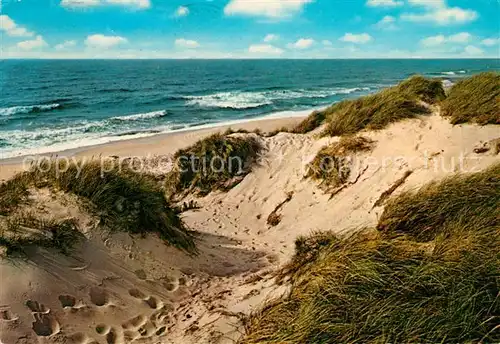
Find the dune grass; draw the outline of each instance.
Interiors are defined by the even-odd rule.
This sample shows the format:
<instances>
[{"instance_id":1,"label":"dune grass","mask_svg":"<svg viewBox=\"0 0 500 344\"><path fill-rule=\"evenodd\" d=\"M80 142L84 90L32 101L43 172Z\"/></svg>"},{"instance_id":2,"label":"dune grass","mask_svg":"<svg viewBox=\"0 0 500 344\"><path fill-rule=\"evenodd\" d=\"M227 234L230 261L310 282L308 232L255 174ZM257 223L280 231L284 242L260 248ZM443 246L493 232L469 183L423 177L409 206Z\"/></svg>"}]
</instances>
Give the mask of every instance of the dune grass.
<instances>
[{"instance_id":1,"label":"dune grass","mask_svg":"<svg viewBox=\"0 0 500 344\"><path fill-rule=\"evenodd\" d=\"M193 238L185 228L178 215L166 199L162 189L153 178L145 174L136 173L126 166L96 160L73 163L53 160L44 162L36 167L15 177L12 182L6 182L7 186L2 186L0 190L4 190L0 204L5 203L4 210L12 209L21 202L30 188L40 188L47 187L73 194L84 199L89 211L96 213L100 218L102 224L114 230L144 235L148 233L157 233L163 240L176 247L191 252L195 251ZM56 170L63 171L56 174Z\"/></svg>"},{"instance_id":2,"label":"dune grass","mask_svg":"<svg viewBox=\"0 0 500 344\"><path fill-rule=\"evenodd\" d=\"M64 254L69 253L73 246L80 240L82 236L74 219L52 220L45 219L41 220L30 213L22 213L9 217L3 218L0 224L0 247L4 247L6 256L10 256L24 253L26 249L32 246L51 248L59 249Z\"/></svg>"},{"instance_id":3,"label":"dune grass","mask_svg":"<svg viewBox=\"0 0 500 344\"><path fill-rule=\"evenodd\" d=\"M252 165L256 162L258 155L262 148L258 140L252 136L230 136L219 134L215 134L199 141L190 147L177 151L174 157L176 164L172 172L167 175L165 184L168 195L176 195L194 192L201 196L216 190L228 191L242 180L244 176L250 172Z\"/></svg>"},{"instance_id":4,"label":"dune grass","mask_svg":"<svg viewBox=\"0 0 500 344\"><path fill-rule=\"evenodd\" d=\"M297 125L291 130L292 133L301 134L305 134L315 129L320 126L325 119L326 115L324 111L314 111L305 119Z\"/></svg>"},{"instance_id":5,"label":"dune grass","mask_svg":"<svg viewBox=\"0 0 500 344\"><path fill-rule=\"evenodd\" d=\"M372 150L374 142L367 138L360 136L345 136L340 139L340 141L324 147L320 150L308 167L308 171L305 177L311 177L312 179L321 181L320 187L328 189L329 188L336 187L346 182L351 174L351 166L352 160L350 156L355 153Z\"/></svg>"},{"instance_id":6,"label":"dune grass","mask_svg":"<svg viewBox=\"0 0 500 344\"><path fill-rule=\"evenodd\" d=\"M338 237L331 233L318 233L297 240L295 257L283 270L279 280L288 279L292 284L290 294L283 298L268 302L262 309L252 314L246 321L246 335L242 338L241 343L407 343L411 342L426 343L500 342L500 233L499 218L500 200L498 194L500 183L497 165L486 171L470 175L450 177L441 183L434 183L412 194L405 194L395 199L388 205L378 230L366 229L349 237ZM472 185L467 189L461 190L467 183Z\"/></svg>"},{"instance_id":7,"label":"dune grass","mask_svg":"<svg viewBox=\"0 0 500 344\"><path fill-rule=\"evenodd\" d=\"M425 241L434 240L437 235L446 236L459 230L464 230L470 232L482 232L489 231L496 232L500 227L500 163L480 173L458 175L425 185L417 191L405 192L395 199L388 202L378 224L378 229L386 233L406 234L419 241Z\"/></svg>"},{"instance_id":8,"label":"dune grass","mask_svg":"<svg viewBox=\"0 0 500 344\"><path fill-rule=\"evenodd\" d=\"M308 133L326 122L327 126L321 135L328 136L337 136L354 134L364 129L376 130L385 128L388 124L408 118L413 118L418 115L430 113L430 109L422 104L421 101L432 104L445 99L445 93L440 80L436 79L429 79L416 75L402 82L396 86L388 88L374 94L351 100L345 100L335 104L322 111L318 111L313 113L296 127L292 131L296 133Z\"/></svg>"},{"instance_id":9,"label":"dune grass","mask_svg":"<svg viewBox=\"0 0 500 344\"><path fill-rule=\"evenodd\" d=\"M452 124L467 123L476 123L481 125L490 124L500 124L500 73L491 72L487 73L481 73L458 82L450 89L447 99L441 103L442 115L449 118Z\"/></svg>"},{"instance_id":10,"label":"dune grass","mask_svg":"<svg viewBox=\"0 0 500 344\"><path fill-rule=\"evenodd\" d=\"M7 215L15 209L20 205L28 202L28 198L29 194L28 189L28 184L26 180L24 174L19 174L11 179L5 182L0 184L0 215Z\"/></svg>"}]
</instances>

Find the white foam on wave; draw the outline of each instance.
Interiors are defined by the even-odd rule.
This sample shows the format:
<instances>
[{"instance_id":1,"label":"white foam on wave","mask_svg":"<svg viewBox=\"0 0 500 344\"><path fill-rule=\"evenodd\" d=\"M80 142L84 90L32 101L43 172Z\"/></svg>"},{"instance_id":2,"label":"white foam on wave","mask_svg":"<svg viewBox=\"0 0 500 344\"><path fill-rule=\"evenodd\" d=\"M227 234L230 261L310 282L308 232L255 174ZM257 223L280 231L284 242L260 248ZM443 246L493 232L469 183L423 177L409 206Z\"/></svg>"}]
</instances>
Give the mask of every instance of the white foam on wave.
<instances>
[{"instance_id":1,"label":"white foam on wave","mask_svg":"<svg viewBox=\"0 0 500 344\"><path fill-rule=\"evenodd\" d=\"M142 113L124 116L118 116L110 118L111 120L120 121L137 121L163 117L167 115L167 111L163 110L159 111L155 111L146 113Z\"/></svg>"},{"instance_id":2,"label":"white foam on wave","mask_svg":"<svg viewBox=\"0 0 500 344\"><path fill-rule=\"evenodd\" d=\"M442 72L439 74L445 75L449 75L451 76L459 74L465 74L468 72L465 70L460 70L458 71L448 71Z\"/></svg>"},{"instance_id":3,"label":"white foam on wave","mask_svg":"<svg viewBox=\"0 0 500 344\"><path fill-rule=\"evenodd\" d=\"M310 109L294 111L284 111L272 113L259 117L225 121L215 121L211 123L190 126L189 124L182 126L171 124L164 125L160 127L154 127L159 132L135 132L129 135L116 136L116 132L110 130L94 132L90 130L99 128L106 125L106 121L85 123L73 127L57 129L45 128L30 132L18 130L9 131L7 137L15 143L16 148L12 150L0 149L0 159L6 159L27 156L53 153L82 148L119 141L148 137L165 134L192 131L233 125L269 119L275 119L291 117L301 117L309 115L312 111L324 109L319 107ZM31 146L34 142L38 143L36 147Z\"/></svg>"},{"instance_id":4,"label":"white foam on wave","mask_svg":"<svg viewBox=\"0 0 500 344\"><path fill-rule=\"evenodd\" d=\"M233 92L221 92L213 94L197 96L184 96L187 101L186 105L209 108L246 109L255 108L267 105L271 105L274 101L281 100L287 100L303 98L327 98L336 95L344 95L362 91L369 91L370 87L357 87L353 88L339 88L312 90L301 89L297 90L277 90L253 92L243 92L239 91Z\"/></svg>"},{"instance_id":5,"label":"white foam on wave","mask_svg":"<svg viewBox=\"0 0 500 344\"><path fill-rule=\"evenodd\" d=\"M25 114L35 112L39 112L48 111L61 107L61 104L55 103L53 104L32 105L24 106L16 106L4 108L0 108L0 116L10 116L18 114Z\"/></svg>"}]
</instances>

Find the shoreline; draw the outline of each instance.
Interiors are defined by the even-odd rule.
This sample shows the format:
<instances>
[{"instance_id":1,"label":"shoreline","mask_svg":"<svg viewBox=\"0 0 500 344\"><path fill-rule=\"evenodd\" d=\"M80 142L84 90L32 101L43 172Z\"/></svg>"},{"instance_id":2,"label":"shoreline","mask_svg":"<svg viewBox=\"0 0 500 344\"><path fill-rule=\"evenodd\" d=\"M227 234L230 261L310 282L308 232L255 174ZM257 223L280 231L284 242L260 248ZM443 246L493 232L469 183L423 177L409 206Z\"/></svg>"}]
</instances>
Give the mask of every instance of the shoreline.
<instances>
[{"instance_id":1,"label":"shoreline","mask_svg":"<svg viewBox=\"0 0 500 344\"><path fill-rule=\"evenodd\" d=\"M236 130L241 129L251 131L259 129L265 132L274 130L284 127L290 127L298 123L308 115L303 114L301 116L275 117L270 116L251 119L217 123L219 125L204 126L182 129L177 131L155 134L142 137L138 137L114 141L81 147L51 152L35 154L29 154L2 159L0 159L0 180L5 180L10 178L16 173L23 169L23 161L28 158L50 156L63 156L79 158L93 156L118 156L122 157L162 155L176 152L177 150L188 146L205 137L231 128ZM307 111L308 114L314 110Z\"/></svg>"},{"instance_id":2,"label":"shoreline","mask_svg":"<svg viewBox=\"0 0 500 344\"><path fill-rule=\"evenodd\" d=\"M286 110L272 113L262 116L244 119L237 119L191 126L165 131L157 130L153 127L147 130L102 137L97 138L92 142L83 142L79 145L72 145L68 142L54 145L37 148L29 148L22 150L8 152L0 155L0 165L21 160L25 157L30 156L48 156L60 153L65 153L78 152L83 149L119 142L148 138L165 135L216 128L223 127L243 125L247 123L288 118L302 118L306 117L311 113L315 111L319 111L329 106L324 106L315 107L304 110Z\"/></svg>"}]
</instances>

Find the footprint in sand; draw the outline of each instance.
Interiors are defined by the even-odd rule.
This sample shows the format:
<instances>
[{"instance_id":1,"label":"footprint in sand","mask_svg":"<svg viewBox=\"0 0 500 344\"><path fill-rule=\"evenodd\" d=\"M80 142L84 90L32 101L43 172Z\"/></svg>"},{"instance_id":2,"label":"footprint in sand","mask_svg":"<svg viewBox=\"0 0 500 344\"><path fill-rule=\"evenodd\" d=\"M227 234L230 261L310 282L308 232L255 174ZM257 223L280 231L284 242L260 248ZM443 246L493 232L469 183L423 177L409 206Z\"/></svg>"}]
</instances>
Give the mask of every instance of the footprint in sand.
<instances>
[{"instance_id":1,"label":"footprint in sand","mask_svg":"<svg viewBox=\"0 0 500 344\"><path fill-rule=\"evenodd\" d=\"M117 330L113 328L111 328L109 332L106 336L106 343L109 344L117 344L122 343L122 342L119 337L119 334Z\"/></svg>"},{"instance_id":2,"label":"footprint in sand","mask_svg":"<svg viewBox=\"0 0 500 344\"><path fill-rule=\"evenodd\" d=\"M156 310L161 309L163 306L163 302L157 298L153 296L151 296L145 300L149 307Z\"/></svg>"},{"instance_id":3,"label":"footprint in sand","mask_svg":"<svg viewBox=\"0 0 500 344\"><path fill-rule=\"evenodd\" d=\"M147 275L145 271L143 269L139 269L139 270L134 271L135 275L140 279L142 280L146 280L147 279Z\"/></svg>"},{"instance_id":4,"label":"footprint in sand","mask_svg":"<svg viewBox=\"0 0 500 344\"><path fill-rule=\"evenodd\" d=\"M5 322L13 322L19 319L19 317L11 312L9 308L0 310L0 320L4 321Z\"/></svg>"},{"instance_id":5,"label":"footprint in sand","mask_svg":"<svg viewBox=\"0 0 500 344\"><path fill-rule=\"evenodd\" d=\"M129 295L130 295L135 298L138 299L142 300L146 300L148 298L144 293L139 290L134 288L129 290Z\"/></svg>"},{"instance_id":6,"label":"footprint in sand","mask_svg":"<svg viewBox=\"0 0 500 344\"><path fill-rule=\"evenodd\" d=\"M102 335L106 335L110 332L111 328L109 325L103 324L98 324L95 329L98 334Z\"/></svg>"},{"instance_id":7,"label":"footprint in sand","mask_svg":"<svg viewBox=\"0 0 500 344\"><path fill-rule=\"evenodd\" d=\"M155 312L150 316L150 320L155 326L159 326L164 324L168 322L170 320L169 313L165 308Z\"/></svg>"},{"instance_id":8,"label":"footprint in sand","mask_svg":"<svg viewBox=\"0 0 500 344\"><path fill-rule=\"evenodd\" d=\"M32 325L33 331L39 336L45 336L43 337L51 336L60 332L60 325L56 318L49 314L39 313L34 313L35 320Z\"/></svg>"},{"instance_id":9,"label":"footprint in sand","mask_svg":"<svg viewBox=\"0 0 500 344\"><path fill-rule=\"evenodd\" d=\"M89 295L92 303L97 306L105 306L109 305L109 296L107 292L104 289L96 287L91 287Z\"/></svg>"},{"instance_id":10,"label":"footprint in sand","mask_svg":"<svg viewBox=\"0 0 500 344\"><path fill-rule=\"evenodd\" d=\"M158 336L161 336L165 334L166 332L166 326L163 326L158 329L157 330L155 334Z\"/></svg>"},{"instance_id":11,"label":"footprint in sand","mask_svg":"<svg viewBox=\"0 0 500 344\"><path fill-rule=\"evenodd\" d=\"M32 300L28 300L27 302L26 300L26 306L34 313L39 313L48 314L50 311L50 309L46 307L42 304L37 301Z\"/></svg>"},{"instance_id":12,"label":"footprint in sand","mask_svg":"<svg viewBox=\"0 0 500 344\"><path fill-rule=\"evenodd\" d=\"M148 321L142 326L138 329L138 331L142 338L148 338L152 336L156 333L157 329L152 323Z\"/></svg>"},{"instance_id":13,"label":"footprint in sand","mask_svg":"<svg viewBox=\"0 0 500 344\"><path fill-rule=\"evenodd\" d=\"M70 308L75 307L77 302L76 298L70 295L59 295L59 297L58 298L63 308L70 307Z\"/></svg>"},{"instance_id":14,"label":"footprint in sand","mask_svg":"<svg viewBox=\"0 0 500 344\"><path fill-rule=\"evenodd\" d=\"M122 328L126 330L136 330L143 326L147 321L147 317L141 314L130 319L122 324Z\"/></svg>"}]
</instances>

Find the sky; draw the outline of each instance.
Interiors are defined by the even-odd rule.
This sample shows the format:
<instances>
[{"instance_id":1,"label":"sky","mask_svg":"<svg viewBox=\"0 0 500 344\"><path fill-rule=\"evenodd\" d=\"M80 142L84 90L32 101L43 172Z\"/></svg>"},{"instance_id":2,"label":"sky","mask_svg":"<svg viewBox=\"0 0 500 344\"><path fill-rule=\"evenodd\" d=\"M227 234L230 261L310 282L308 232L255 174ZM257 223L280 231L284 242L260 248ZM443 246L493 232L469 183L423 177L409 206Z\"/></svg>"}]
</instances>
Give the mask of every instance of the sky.
<instances>
[{"instance_id":1,"label":"sky","mask_svg":"<svg viewBox=\"0 0 500 344\"><path fill-rule=\"evenodd\" d=\"M0 58L500 58L500 2L496 0L222 0L0 0Z\"/></svg>"}]
</instances>

